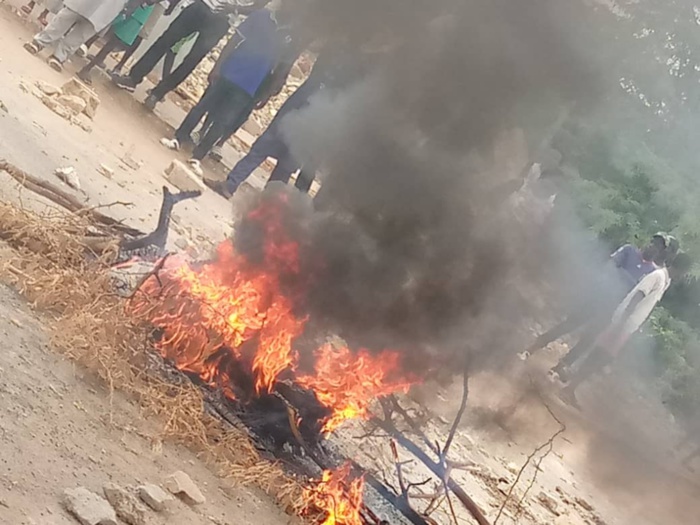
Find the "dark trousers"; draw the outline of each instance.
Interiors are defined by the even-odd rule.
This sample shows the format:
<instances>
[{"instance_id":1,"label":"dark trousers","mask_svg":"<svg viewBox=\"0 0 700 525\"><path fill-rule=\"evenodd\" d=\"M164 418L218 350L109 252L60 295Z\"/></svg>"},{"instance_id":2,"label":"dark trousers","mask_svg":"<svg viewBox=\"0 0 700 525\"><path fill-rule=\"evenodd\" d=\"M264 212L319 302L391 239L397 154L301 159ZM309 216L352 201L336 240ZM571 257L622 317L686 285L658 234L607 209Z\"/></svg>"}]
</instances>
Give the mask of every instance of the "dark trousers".
<instances>
[{"instance_id":1,"label":"dark trousers","mask_svg":"<svg viewBox=\"0 0 700 525\"><path fill-rule=\"evenodd\" d=\"M140 83L177 42L193 33L198 33L192 48L181 64L172 73L161 80L151 93L158 100L162 99L166 94L174 89L190 74L203 59L226 34L229 28L228 17L224 14L215 14L200 0L196 0L193 4L185 8L131 69L129 76L136 84Z\"/></svg>"},{"instance_id":2,"label":"dark trousers","mask_svg":"<svg viewBox=\"0 0 700 525\"><path fill-rule=\"evenodd\" d=\"M238 130L249 118L254 108L254 101L251 101L251 103L237 118L230 122L230 123L225 130L222 136L216 143L217 146L222 147ZM201 134L203 137L210 128L214 120L215 115L209 112L202 127Z\"/></svg>"},{"instance_id":3,"label":"dark trousers","mask_svg":"<svg viewBox=\"0 0 700 525\"><path fill-rule=\"evenodd\" d=\"M228 190L233 193L252 173L259 166L269 157L275 158L277 163L267 183L277 181L287 183L294 172L300 168L300 164L294 159L278 130L278 126L273 122L266 131L255 141L248 153L237 163L229 174L226 182ZM304 166L296 181L295 186L303 192L308 192L314 179L316 170L314 166Z\"/></svg>"},{"instance_id":4,"label":"dark trousers","mask_svg":"<svg viewBox=\"0 0 700 525\"><path fill-rule=\"evenodd\" d=\"M192 132L206 114L213 116L210 125L194 149L192 157L199 160L203 159L210 150L229 128L232 122L240 121L240 115L245 113L252 104L252 97L244 90L235 84L223 78L218 78L209 85L199 101L187 115L175 133L175 137L181 144L189 141Z\"/></svg>"}]
</instances>

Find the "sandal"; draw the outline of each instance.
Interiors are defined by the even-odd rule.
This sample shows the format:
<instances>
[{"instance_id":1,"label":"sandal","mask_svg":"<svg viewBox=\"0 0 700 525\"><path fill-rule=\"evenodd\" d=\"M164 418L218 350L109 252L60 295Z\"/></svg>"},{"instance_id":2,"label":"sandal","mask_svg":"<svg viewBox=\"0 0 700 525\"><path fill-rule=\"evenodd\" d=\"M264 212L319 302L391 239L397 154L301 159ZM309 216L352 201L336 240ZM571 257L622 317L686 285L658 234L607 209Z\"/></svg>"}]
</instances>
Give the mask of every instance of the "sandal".
<instances>
[{"instance_id":1,"label":"sandal","mask_svg":"<svg viewBox=\"0 0 700 525\"><path fill-rule=\"evenodd\" d=\"M29 7L28 5L23 5L20 9L22 12L28 15L30 15L33 10L33 7Z\"/></svg>"},{"instance_id":2,"label":"sandal","mask_svg":"<svg viewBox=\"0 0 700 525\"><path fill-rule=\"evenodd\" d=\"M28 51L30 54L35 55L39 53L42 49L42 47L34 42L33 41L29 42L28 42L23 45L24 49Z\"/></svg>"},{"instance_id":3,"label":"sandal","mask_svg":"<svg viewBox=\"0 0 700 525\"><path fill-rule=\"evenodd\" d=\"M51 56L48 60L48 65L53 69L58 72L62 72L63 70L63 66L61 62L53 56Z\"/></svg>"}]
</instances>

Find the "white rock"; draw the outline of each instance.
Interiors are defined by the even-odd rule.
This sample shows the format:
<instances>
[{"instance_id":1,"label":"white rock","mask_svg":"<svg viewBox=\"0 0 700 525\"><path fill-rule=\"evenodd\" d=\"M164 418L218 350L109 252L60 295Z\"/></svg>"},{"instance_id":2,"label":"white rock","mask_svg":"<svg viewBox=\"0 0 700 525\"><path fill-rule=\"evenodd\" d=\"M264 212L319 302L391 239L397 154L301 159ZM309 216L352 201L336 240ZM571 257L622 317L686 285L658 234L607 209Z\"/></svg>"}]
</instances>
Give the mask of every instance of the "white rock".
<instances>
[{"instance_id":1,"label":"white rock","mask_svg":"<svg viewBox=\"0 0 700 525\"><path fill-rule=\"evenodd\" d=\"M80 181L74 167L70 166L65 167L60 167L55 170L54 173L58 178L64 182L69 186L77 190L80 190Z\"/></svg>"},{"instance_id":2,"label":"white rock","mask_svg":"<svg viewBox=\"0 0 700 525\"><path fill-rule=\"evenodd\" d=\"M75 95L62 95L57 98L57 102L67 108L75 115L82 113L85 109L87 105L86 101L79 97Z\"/></svg>"},{"instance_id":3,"label":"white rock","mask_svg":"<svg viewBox=\"0 0 700 525\"><path fill-rule=\"evenodd\" d=\"M206 503L206 499L197 486L185 472L181 471L177 471L167 478L165 482L165 485L168 491L175 495L188 504L193 505Z\"/></svg>"},{"instance_id":4,"label":"white rock","mask_svg":"<svg viewBox=\"0 0 700 525\"><path fill-rule=\"evenodd\" d=\"M146 521L146 511L139 503L136 497L114 483L108 483L103 488L104 494L107 500L112 506L116 512L117 516L123 521L129 525L145 525Z\"/></svg>"},{"instance_id":5,"label":"white rock","mask_svg":"<svg viewBox=\"0 0 700 525\"><path fill-rule=\"evenodd\" d=\"M64 95L73 95L82 99L86 103L83 111L90 119L94 119L98 107L100 102L98 95L89 87L76 78L73 78L63 85L61 89Z\"/></svg>"},{"instance_id":6,"label":"white rock","mask_svg":"<svg viewBox=\"0 0 700 525\"><path fill-rule=\"evenodd\" d=\"M112 179L114 175L114 170L108 166L104 164L100 164L100 165L97 171L104 176L109 179Z\"/></svg>"},{"instance_id":7,"label":"white rock","mask_svg":"<svg viewBox=\"0 0 700 525\"><path fill-rule=\"evenodd\" d=\"M179 189L183 191L202 191L206 190L206 187L202 180L198 177L183 163L178 160L173 160L170 165L166 168L164 175L166 179Z\"/></svg>"},{"instance_id":8,"label":"white rock","mask_svg":"<svg viewBox=\"0 0 700 525\"><path fill-rule=\"evenodd\" d=\"M36 80L35 84L42 93L48 96L58 95L61 94L61 89L58 87L40 80Z\"/></svg>"},{"instance_id":9,"label":"white rock","mask_svg":"<svg viewBox=\"0 0 700 525\"><path fill-rule=\"evenodd\" d=\"M172 497L157 485L149 484L145 484L138 487L138 494L142 501L146 503L150 508L158 512L162 512L166 509L170 502L175 501Z\"/></svg>"},{"instance_id":10,"label":"white rock","mask_svg":"<svg viewBox=\"0 0 700 525\"><path fill-rule=\"evenodd\" d=\"M83 525L117 525L117 519L115 511L105 499L94 493L82 487L65 490L63 503L67 511L71 513Z\"/></svg>"}]
</instances>

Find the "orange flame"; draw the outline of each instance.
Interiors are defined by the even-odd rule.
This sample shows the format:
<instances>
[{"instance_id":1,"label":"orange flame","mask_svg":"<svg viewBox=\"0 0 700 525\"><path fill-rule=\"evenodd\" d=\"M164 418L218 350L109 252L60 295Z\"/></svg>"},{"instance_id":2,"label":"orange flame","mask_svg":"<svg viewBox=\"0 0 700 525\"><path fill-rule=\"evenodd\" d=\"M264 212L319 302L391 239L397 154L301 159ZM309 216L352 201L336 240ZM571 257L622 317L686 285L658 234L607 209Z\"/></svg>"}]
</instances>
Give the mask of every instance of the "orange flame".
<instances>
[{"instance_id":1,"label":"orange flame","mask_svg":"<svg viewBox=\"0 0 700 525\"><path fill-rule=\"evenodd\" d=\"M348 419L367 417L370 404L375 398L398 392L407 392L412 382L403 377L397 377L400 370L400 357L397 352L387 351L374 355L363 349L354 354L348 347L335 348L329 343L317 349L314 375L299 376L295 379L297 383L315 392L319 401L333 411L329 419L324 422L323 432L330 433Z\"/></svg>"},{"instance_id":2,"label":"orange flame","mask_svg":"<svg viewBox=\"0 0 700 525\"><path fill-rule=\"evenodd\" d=\"M335 471L327 470L323 472L321 481L314 488L305 488L303 496L308 508L315 507L324 513L325 518L321 525L362 525L360 514L362 503L364 479L359 477L349 481L351 476L351 464L348 462Z\"/></svg>"},{"instance_id":3,"label":"orange flame","mask_svg":"<svg viewBox=\"0 0 700 525\"><path fill-rule=\"evenodd\" d=\"M282 375L315 392L319 402L331 410L331 415L323 424L323 432L332 432L347 419L367 416L370 403L376 397L407 390L412 381L402 374L399 352L388 351L373 354L363 349L356 353L345 347L337 349L325 344L316 351L313 373L297 374L299 357L293 342L304 330L307 319L294 314L295 301L283 292L281 285L284 276L299 276L299 245L286 234L284 218L284 196L254 210L247 218L263 233L262 260L253 264L228 241L220 243L214 261L196 266L176 257L167 259L160 272L146 281L131 302L132 313L160 330L160 336L155 344L160 353L181 370L196 374L209 384L222 389L227 396L236 397L226 365L234 363L251 374L256 395L271 392Z\"/></svg>"}]
</instances>

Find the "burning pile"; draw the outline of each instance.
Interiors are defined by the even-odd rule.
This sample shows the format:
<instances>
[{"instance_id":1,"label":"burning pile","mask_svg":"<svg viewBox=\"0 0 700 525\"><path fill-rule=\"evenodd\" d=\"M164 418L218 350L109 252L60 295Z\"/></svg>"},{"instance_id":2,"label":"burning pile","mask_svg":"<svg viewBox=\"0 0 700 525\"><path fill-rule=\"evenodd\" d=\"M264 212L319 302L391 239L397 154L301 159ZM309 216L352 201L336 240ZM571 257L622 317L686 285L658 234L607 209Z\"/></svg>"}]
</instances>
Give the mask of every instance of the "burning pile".
<instances>
[{"instance_id":1,"label":"burning pile","mask_svg":"<svg viewBox=\"0 0 700 525\"><path fill-rule=\"evenodd\" d=\"M370 403L377 397L407 390L414 380L403 371L400 352L389 350L374 353L364 349L355 351L346 346L322 344L309 356L295 348L295 341L306 329L309 318L303 314L303 281L311 272L301 272L300 247L288 230L290 224L299 222L287 220L290 206L287 193L279 193L266 198L247 215L241 229L260 241L243 253L232 241L225 241L218 247L215 259L203 264L192 264L178 257L167 258L158 273L145 281L132 301L132 313L157 328L156 349L180 370L196 375L211 386L222 390L227 397L245 403L273 393L281 382L313 392L318 402L328 410L316 425L324 433L331 432L348 419L367 416Z\"/></svg>"}]
</instances>

